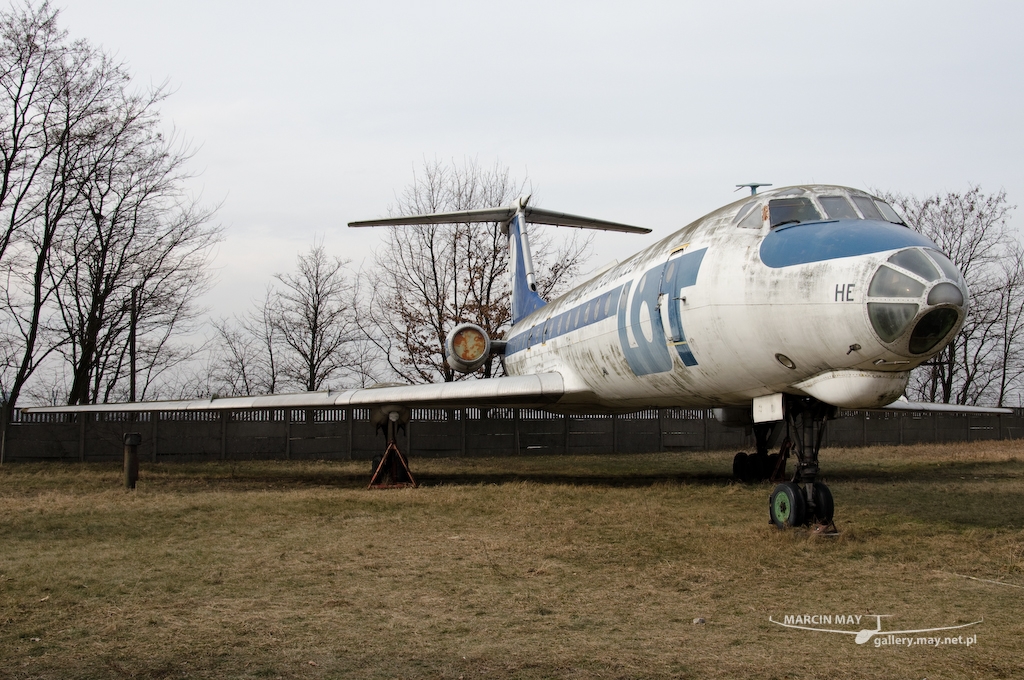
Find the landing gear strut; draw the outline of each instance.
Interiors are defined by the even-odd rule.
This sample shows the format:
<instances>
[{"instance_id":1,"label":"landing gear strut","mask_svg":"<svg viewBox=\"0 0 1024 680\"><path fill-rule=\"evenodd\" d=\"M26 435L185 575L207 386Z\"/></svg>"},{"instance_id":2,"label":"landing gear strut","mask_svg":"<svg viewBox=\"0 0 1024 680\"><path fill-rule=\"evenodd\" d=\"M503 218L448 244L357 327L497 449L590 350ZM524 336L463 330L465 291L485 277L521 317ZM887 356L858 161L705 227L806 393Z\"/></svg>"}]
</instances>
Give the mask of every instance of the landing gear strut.
<instances>
[{"instance_id":1,"label":"landing gear strut","mask_svg":"<svg viewBox=\"0 0 1024 680\"><path fill-rule=\"evenodd\" d=\"M770 522L781 528L810 524L833 529L834 502L829 488L818 480L818 456L828 420L835 417L836 408L812 398L784 395L784 421L753 424L757 453L737 453L733 461L733 476L743 482L768 481L777 482L769 499ZM791 477L786 475L787 462L791 454L795 456L797 465ZM784 433L779 451L775 454L767 453Z\"/></svg>"},{"instance_id":2,"label":"landing gear strut","mask_svg":"<svg viewBox=\"0 0 1024 680\"><path fill-rule=\"evenodd\" d=\"M836 408L812 398L786 395L784 404L786 437L781 448L785 451L791 450L796 454L797 466L791 480L776 485L769 499L770 522L780 528L812 524L833 529L834 502L830 491L824 483L816 481L819 472L818 456L828 420L835 417Z\"/></svg>"},{"instance_id":3,"label":"landing gear strut","mask_svg":"<svg viewBox=\"0 0 1024 680\"><path fill-rule=\"evenodd\" d=\"M786 462L789 454L789 449L785 444L778 454L768 454L769 450L776 442L783 429L783 423L760 423L752 425L756 443L756 453L750 454L743 452L737 453L733 460L733 474L736 479L745 482L751 482L768 480L773 481L783 481L785 477Z\"/></svg>"}]
</instances>

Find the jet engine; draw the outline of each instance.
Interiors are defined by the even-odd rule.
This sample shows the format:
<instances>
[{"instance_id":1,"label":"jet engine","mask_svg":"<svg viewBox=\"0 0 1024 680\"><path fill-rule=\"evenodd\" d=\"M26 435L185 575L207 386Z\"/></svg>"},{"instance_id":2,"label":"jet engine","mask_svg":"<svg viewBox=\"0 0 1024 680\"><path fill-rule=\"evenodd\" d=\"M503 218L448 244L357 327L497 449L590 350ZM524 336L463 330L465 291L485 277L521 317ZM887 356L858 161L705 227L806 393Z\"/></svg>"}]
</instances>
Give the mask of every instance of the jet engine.
<instances>
[{"instance_id":1,"label":"jet engine","mask_svg":"<svg viewBox=\"0 0 1024 680\"><path fill-rule=\"evenodd\" d=\"M470 323L464 323L455 327L448 335L445 342L445 351L447 363L455 370L464 373L469 373L478 369L487 361L491 354L492 344L488 335L480 326Z\"/></svg>"}]
</instances>

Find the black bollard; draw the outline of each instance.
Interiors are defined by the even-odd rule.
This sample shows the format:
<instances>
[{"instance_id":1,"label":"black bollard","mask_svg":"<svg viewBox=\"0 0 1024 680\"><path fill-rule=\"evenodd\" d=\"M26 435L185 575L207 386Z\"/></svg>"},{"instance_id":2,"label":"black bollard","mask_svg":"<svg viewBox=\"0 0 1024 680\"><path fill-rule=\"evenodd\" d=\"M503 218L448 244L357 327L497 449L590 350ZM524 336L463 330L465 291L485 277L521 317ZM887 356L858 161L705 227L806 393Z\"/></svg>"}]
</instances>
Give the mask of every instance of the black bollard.
<instances>
[{"instance_id":1,"label":"black bollard","mask_svg":"<svg viewBox=\"0 0 1024 680\"><path fill-rule=\"evenodd\" d=\"M141 442L141 433L124 433L123 437L124 445L124 467L123 472L125 489L135 489L138 476L138 455L137 450L138 446Z\"/></svg>"}]
</instances>

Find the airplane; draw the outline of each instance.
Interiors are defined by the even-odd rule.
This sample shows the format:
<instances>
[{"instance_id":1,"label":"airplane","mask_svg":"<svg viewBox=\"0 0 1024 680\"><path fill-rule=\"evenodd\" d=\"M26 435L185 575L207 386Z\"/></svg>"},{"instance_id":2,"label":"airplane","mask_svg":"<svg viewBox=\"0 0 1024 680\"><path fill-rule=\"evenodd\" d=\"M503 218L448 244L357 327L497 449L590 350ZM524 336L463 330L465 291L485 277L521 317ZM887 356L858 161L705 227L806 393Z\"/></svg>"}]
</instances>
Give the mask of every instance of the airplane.
<instances>
[{"instance_id":1,"label":"airplane","mask_svg":"<svg viewBox=\"0 0 1024 680\"><path fill-rule=\"evenodd\" d=\"M894 636L916 634L958 629L972 626L983 623L983 619L965 624L923 629L916 629L885 631L881 630L881 619L892 615L866 615L876 618L876 629L863 629L856 631L815 627L791 624L775 620L769 616L769 621L778 625L789 628L821 632L855 635L855 643L859 645L867 643L872 637L885 635ZM861 616L857 616L858 622Z\"/></svg>"},{"instance_id":2,"label":"airplane","mask_svg":"<svg viewBox=\"0 0 1024 680\"><path fill-rule=\"evenodd\" d=\"M736 478L777 480L769 501L769 521L781 528L812 524L833 527L834 503L830 488L819 480L819 453L826 425L839 409L885 408L903 396L912 369L939 353L962 327L969 307L969 290L958 268L931 240L909 227L888 203L862 190L830 185L804 185L757 192L717 209L550 301L537 294L527 224L549 225L647 234L651 229L537 208L524 196L510 206L350 222L349 227L496 222L507 236L510 256L512 324L501 338L490 338L480 326L463 322L448 332L445 349L449 366L470 374L497 354L507 375L488 379L310 393L135 404L25 408L26 412L67 412L261 408L371 407L379 424L387 430L388 449L375 468L372 482L415 483L394 438L414 407L528 407L564 414L619 413L659 407L711 407L722 423L752 428L757 451L735 455L733 469ZM786 461L795 455L795 471L786 475ZM929 408L898 401L896 408ZM781 440L779 453L768 453Z\"/></svg>"}]
</instances>

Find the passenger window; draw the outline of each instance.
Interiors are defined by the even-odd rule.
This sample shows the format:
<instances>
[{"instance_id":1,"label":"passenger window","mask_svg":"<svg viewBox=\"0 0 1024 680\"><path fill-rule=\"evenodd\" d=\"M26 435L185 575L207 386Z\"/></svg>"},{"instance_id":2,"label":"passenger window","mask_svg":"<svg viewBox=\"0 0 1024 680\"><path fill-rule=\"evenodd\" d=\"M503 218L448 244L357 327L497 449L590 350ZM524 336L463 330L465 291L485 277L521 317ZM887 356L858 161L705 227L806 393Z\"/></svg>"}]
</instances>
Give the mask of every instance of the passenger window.
<instances>
[{"instance_id":1,"label":"passenger window","mask_svg":"<svg viewBox=\"0 0 1024 680\"><path fill-rule=\"evenodd\" d=\"M827 215L831 219L860 219L853 207L844 196L821 196L819 200Z\"/></svg>"},{"instance_id":2,"label":"passenger window","mask_svg":"<svg viewBox=\"0 0 1024 680\"><path fill-rule=\"evenodd\" d=\"M853 201L860 210L865 219L883 221L884 219L872 199L866 196L853 196Z\"/></svg>"},{"instance_id":3,"label":"passenger window","mask_svg":"<svg viewBox=\"0 0 1024 680\"><path fill-rule=\"evenodd\" d=\"M770 221L771 226L774 227L786 224L820 220L821 216L808 198L795 197L776 199L769 201Z\"/></svg>"}]
</instances>

